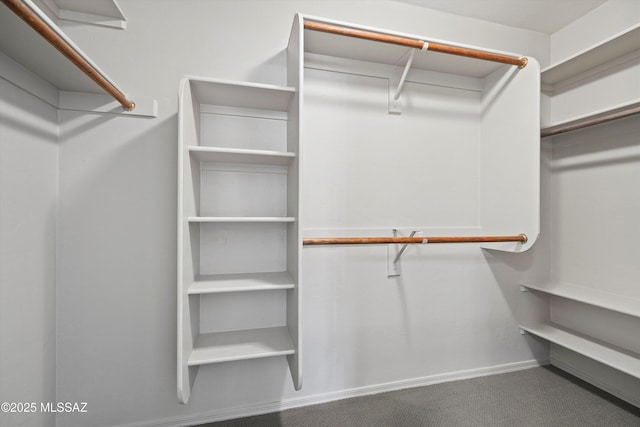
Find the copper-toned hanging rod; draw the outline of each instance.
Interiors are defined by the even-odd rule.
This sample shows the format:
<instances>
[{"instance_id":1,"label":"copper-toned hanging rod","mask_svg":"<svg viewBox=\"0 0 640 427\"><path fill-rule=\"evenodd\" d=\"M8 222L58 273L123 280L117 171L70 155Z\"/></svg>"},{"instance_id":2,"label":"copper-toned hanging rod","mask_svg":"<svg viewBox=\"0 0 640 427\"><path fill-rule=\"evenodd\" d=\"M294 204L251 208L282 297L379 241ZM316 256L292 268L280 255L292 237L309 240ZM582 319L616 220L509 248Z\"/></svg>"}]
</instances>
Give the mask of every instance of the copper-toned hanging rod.
<instances>
[{"instance_id":1,"label":"copper-toned hanging rod","mask_svg":"<svg viewBox=\"0 0 640 427\"><path fill-rule=\"evenodd\" d=\"M135 107L135 103L127 99L125 95L112 83L105 78L95 67L82 56L62 37L45 22L30 8L26 4L19 0L2 0L3 3L66 57L78 68L106 92L118 101L126 111L132 111Z\"/></svg>"},{"instance_id":2,"label":"copper-toned hanging rod","mask_svg":"<svg viewBox=\"0 0 640 427\"><path fill-rule=\"evenodd\" d=\"M444 243L478 243L501 242L515 242L526 243L528 239L524 233L516 236L476 236L454 237L372 237L354 238L350 237L346 238L307 238L303 239L303 245L350 245L373 244L421 244Z\"/></svg>"},{"instance_id":3,"label":"copper-toned hanging rod","mask_svg":"<svg viewBox=\"0 0 640 427\"><path fill-rule=\"evenodd\" d=\"M472 49L464 48L432 42L427 42L419 40L378 33L338 26L325 24L313 21L304 21L304 28L310 30L335 34L386 43L394 44L418 49L450 54L513 65L523 68L526 66L528 61L526 57L519 58Z\"/></svg>"},{"instance_id":4,"label":"copper-toned hanging rod","mask_svg":"<svg viewBox=\"0 0 640 427\"><path fill-rule=\"evenodd\" d=\"M635 115L640 113L640 106L633 107L595 117L587 118L569 123L550 127L541 130L541 137L547 137L573 131L592 126L605 123Z\"/></svg>"}]
</instances>

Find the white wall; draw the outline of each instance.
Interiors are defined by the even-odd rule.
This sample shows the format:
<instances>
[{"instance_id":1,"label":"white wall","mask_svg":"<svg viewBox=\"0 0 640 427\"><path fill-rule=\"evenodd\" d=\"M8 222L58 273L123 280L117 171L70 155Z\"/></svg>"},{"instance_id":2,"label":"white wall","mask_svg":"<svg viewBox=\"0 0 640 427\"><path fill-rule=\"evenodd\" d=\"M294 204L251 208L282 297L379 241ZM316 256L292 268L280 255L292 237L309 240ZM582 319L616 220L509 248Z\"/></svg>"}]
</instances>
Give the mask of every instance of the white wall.
<instances>
[{"instance_id":1,"label":"white wall","mask_svg":"<svg viewBox=\"0 0 640 427\"><path fill-rule=\"evenodd\" d=\"M160 117L149 119L60 112L60 213L58 267L57 400L88 402L89 414L59 414L58 426L150 425L158 419L203 421L247 406L273 402L337 397L351 389L423 378L442 378L461 371L516 367L536 357L545 358L545 349L519 336L515 311L517 282L542 278L549 271L548 242L542 237L532 251L519 255L486 253L474 247L444 247L406 252L402 279L390 282L386 277L386 247L304 250L303 302L305 383L302 392L294 393L284 359L278 358L201 367L189 405L179 405L176 396L175 217L176 213L177 91L179 79L186 74L281 84L285 83L285 50L294 13L298 12L526 54L548 63L548 36L385 1L196 1L120 0L120 4L129 21L127 31L67 25L66 30L83 49L132 95L160 99ZM305 160L311 169L320 161L310 156ZM304 208L313 208L313 199L306 198ZM315 216L321 225L328 218Z\"/></svg>"},{"instance_id":2,"label":"white wall","mask_svg":"<svg viewBox=\"0 0 640 427\"><path fill-rule=\"evenodd\" d=\"M48 427L54 424L54 415L40 412L40 402L55 402L55 305L56 231L58 178L58 130L56 109L0 78L0 402L32 402L37 404L35 413L0 413L0 425L11 426ZM3 55L0 60L8 60Z\"/></svg>"}]
</instances>

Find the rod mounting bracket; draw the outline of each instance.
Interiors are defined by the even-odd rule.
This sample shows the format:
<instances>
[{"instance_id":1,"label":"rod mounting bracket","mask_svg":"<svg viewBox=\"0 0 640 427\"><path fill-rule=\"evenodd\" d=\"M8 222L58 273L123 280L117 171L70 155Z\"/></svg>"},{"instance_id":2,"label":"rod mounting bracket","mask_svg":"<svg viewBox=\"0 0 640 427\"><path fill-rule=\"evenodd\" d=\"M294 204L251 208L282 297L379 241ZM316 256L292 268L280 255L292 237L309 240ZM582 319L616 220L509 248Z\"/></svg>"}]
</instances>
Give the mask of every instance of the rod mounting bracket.
<instances>
[{"instance_id":1,"label":"rod mounting bracket","mask_svg":"<svg viewBox=\"0 0 640 427\"><path fill-rule=\"evenodd\" d=\"M416 49L410 49L408 58L406 64L401 72L399 71L400 67L398 67L398 73L392 74L389 78L389 105L388 110L389 114L401 114L401 107L400 96L415 55Z\"/></svg>"},{"instance_id":2,"label":"rod mounting bracket","mask_svg":"<svg viewBox=\"0 0 640 427\"><path fill-rule=\"evenodd\" d=\"M398 245L387 245L387 276L388 278L400 276L401 272L400 267L400 259L407 247L409 243L404 243L398 250ZM393 228L393 237L398 237L398 230ZM409 237L414 237L418 231L413 230Z\"/></svg>"}]
</instances>

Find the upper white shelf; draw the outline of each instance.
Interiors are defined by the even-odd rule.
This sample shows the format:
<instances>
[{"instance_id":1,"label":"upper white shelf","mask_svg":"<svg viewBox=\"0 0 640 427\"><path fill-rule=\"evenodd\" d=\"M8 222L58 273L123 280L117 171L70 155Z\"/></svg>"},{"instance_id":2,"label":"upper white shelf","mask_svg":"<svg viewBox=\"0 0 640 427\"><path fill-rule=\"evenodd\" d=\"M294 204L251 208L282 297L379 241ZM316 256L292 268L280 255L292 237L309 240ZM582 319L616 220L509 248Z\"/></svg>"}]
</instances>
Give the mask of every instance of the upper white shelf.
<instances>
[{"instance_id":1,"label":"upper white shelf","mask_svg":"<svg viewBox=\"0 0 640 427\"><path fill-rule=\"evenodd\" d=\"M289 104L295 92L295 88L282 86L254 83L248 83L200 77L187 76L191 84L192 92L201 104L216 105L239 108L280 111L285 112L288 110Z\"/></svg>"},{"instance_id":2,"label":"upper white shelf","mask_svg":"<svg viewBox=\"0 0 640 427\"><path fill-rule=\"evenodd\" d=\"M610 310L640 318L640 300L603 291L590 287L577 285L565 282L555 281L544 281L546 282L529 283L523 284L524 287L542 292Z\"/></svg>"},{"instance_id":3,"label":"upper white shelf","mask_svg":"<svg viewBox=\"0 0 640 427\"><path fill-rule=\"evenodd\" d=\"M572 283L562 282L550 280L550 281L531 283L526 283L522 285L526 288L569 299L620 313L623 313L632 316L640 317L640 300L599 290L592 287L576 285Z\"/></svg>"},{"instance_id":4,"label":"upper white shelf","mask_svg":"<svg viewBox=\"0 0 640 427\"><path fill-rule=\"evenodd\" d=\"M295 156L295 153L289 152L268 151L264 150L242 149L223 148L200 146L190 146L189 151L191 155L200 161L205 162L239 163L244 164L275 165L288 165Z\"/></svg>"},{"instance_id":5,"label":"upper white shelf","mask_svg":"<svg viewBox=\"0 0 640 427\"><path fill-rule=\"evenodd\" d=\"M554 84L586 71L640 49L640 24L623 31L600 43L582 51L563 61L543 69L541 73L541 81L545 84Z\"/></svg>"},{"instance_id":6,"label":"upper white shelf","mask_svg":"<svg viewBox=\"0 0 640 427\"><path fill-rule=\"evenodd\" d=\"M405 66L410 48L391 44L306 29L304 33L304 52L309 53L398 66ZM499 68L507 65L489 61L429 51L418 51L414 57L411 68L465 76L477 78L483 78ZM423 36L397 32L310 16L303 16L303 20L316 22L387 35L423 41L517 57L522 55L474 46L446 41Z\"/></svg>"}]
</instances>

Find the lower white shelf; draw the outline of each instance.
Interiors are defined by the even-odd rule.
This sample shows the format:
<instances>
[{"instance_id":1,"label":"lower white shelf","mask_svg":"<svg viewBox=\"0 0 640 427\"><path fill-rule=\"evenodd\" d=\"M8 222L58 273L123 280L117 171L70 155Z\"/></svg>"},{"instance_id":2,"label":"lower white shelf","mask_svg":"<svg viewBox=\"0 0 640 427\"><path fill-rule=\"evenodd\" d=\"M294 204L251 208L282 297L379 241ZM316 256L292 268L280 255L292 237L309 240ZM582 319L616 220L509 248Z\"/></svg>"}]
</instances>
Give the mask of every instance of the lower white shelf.
<instances>
[{"instance_id":1,"label":"lower white shelf","mask_svg":"<svg viewBox=\"0 0 640 427\"><path fill-rule=\"evenodd\" d=\"M202 334L198 336L196 343L189 357L188 366L194 366L208 364L285 355L294 354L295 349L286 326L276 327L244 330Z\"/></svg>"},{"instance_id":2,"label":"lower white shelf","mask_svg":"<svg viewBox=\"0 0 640 427\"><path fill-rule=\"evenodd\" d=\"M640 354L638 354L603 344L568 331L551 325L544 324L533 326L519 326L522 330L578 353L635 377L640 379Z\"/></svg>"},{"instance_id":3,"label":"lower white shelf","mask_svg":"<svg viewBox=\"0 0 640 427\"><path fill-rule=\"evenodd\" d=\"M286 272L273 272L271 273L257 273L235 274L207 275L199 276L193 284L189 285L188 294L192 295L203 294L233 292L272 290L289 289L294 288L295 284L291 276Z\"/></svg>"}]
</instances>

